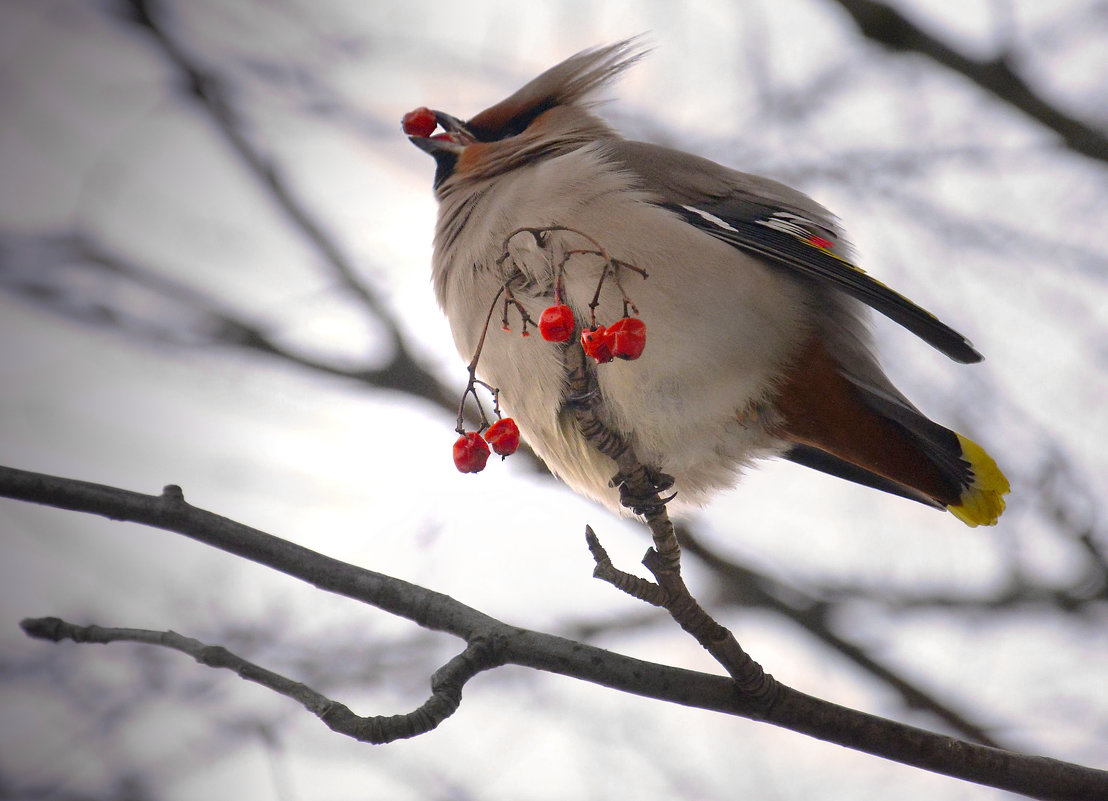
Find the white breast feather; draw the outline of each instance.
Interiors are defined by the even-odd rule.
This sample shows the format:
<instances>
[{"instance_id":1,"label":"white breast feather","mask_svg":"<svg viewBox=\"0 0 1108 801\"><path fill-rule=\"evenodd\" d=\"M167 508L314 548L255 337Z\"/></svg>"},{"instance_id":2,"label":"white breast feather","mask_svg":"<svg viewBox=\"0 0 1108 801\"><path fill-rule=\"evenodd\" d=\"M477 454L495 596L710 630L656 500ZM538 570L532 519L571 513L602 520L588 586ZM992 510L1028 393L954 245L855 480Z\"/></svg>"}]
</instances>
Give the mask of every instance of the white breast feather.
<instances>
[{"instance_id":1,"label":"white breast feather","mask_svg":"<svg viewBox=\"0 0 1108 801\"><path fill-rule=\"evenodd\" d=\"M733 484L736 474L751 458L768 455L780 446L756 416L758 404L768 398L781 371L812 330L811 297L797 282L699 231L654 204L633 188L631 177L612 170L590 147L497 177L496 191L483 196L445 263L440 241L436 242L435 285L463 359L471 359L489 307L505 277L494 265L504 249L504 238L517 227L563 225L581 230L598 240L611 255L648 272L647 280L625 270L621 280L647 327L647 346L640 360L616 361L598 367L601 389L613 423L632 436L638 458L674 476L679 500L698 503L710 491ZM520 337L517 314L509 312L513 333L499 332L499 310L494 317L477 374L501 390L502 405L517 421L526 439L553 471L579 491L617 508L619 496L608 485L616 466L592 451L558 414L565 386L558 348L537 336ZM520 236L512 258L534 283L530 293L516 292L534 320L552 303L553 270L546 253ZM573 256L565 272L566 299L579 321L586 321L602 263L596 256ZM616 283L608 281L602 294L597 322L611 325L623 312ZM565 247L588 247L584 239L561 233Z\"/></svg>"}]
</instances>

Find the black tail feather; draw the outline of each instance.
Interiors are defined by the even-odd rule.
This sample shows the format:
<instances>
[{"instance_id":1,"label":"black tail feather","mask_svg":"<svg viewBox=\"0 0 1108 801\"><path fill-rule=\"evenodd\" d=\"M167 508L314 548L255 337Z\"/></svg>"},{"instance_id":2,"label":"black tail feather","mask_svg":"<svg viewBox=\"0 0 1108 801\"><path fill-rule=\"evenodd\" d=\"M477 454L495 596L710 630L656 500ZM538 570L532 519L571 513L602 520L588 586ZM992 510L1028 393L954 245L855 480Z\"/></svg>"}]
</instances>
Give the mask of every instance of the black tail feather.
<instances>
[{"instance_id":1,"label":"black tail feather","mask_svg":"<svg viewBox=\"0 0 1108 801\"><path fill-rule=\"evenodd\" d=\"M795 444L784 454L785 458L797 464L823 472L858 484L921 503L933 508L944 509L943 505L923 494L889 479L871 472L819 449L805 444Z\"/></svg>"}]
</instances>

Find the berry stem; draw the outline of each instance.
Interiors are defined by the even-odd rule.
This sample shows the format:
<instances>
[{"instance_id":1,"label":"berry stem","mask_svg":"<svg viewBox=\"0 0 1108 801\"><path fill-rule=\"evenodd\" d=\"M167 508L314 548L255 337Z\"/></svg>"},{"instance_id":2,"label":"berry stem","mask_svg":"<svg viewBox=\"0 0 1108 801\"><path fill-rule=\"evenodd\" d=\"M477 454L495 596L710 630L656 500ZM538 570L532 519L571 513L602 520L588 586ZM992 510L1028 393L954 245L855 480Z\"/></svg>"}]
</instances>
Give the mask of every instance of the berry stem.
<instances>
[{"instance_id":1,"label":"berry stem","mask_svg":"<svg viewBox=\"0 0 1108 801\"><path fill-rule=\"evenodd\" d=\"M549 233L562 232L575 234L583 238L591 245L592 249L585 248L571 249L564 252L559 262L554 265L554 292L555 304L564 304L564 273L569 260L573 255L594 255L600 257L604 263L592 300L589 304L591 327L596 328L596 310L600 302L599 298L605 281L610 274L620 291L623 304L624 317L628 315L628 309L638 316L638 310L625 291L620 280L620 270L625 269L633 271L645 279L647 272L629 263L613 258L595 238L575 228L561 225L536 227L520 227L510 232L503 241L503 252L496 262L499 267L511 257L508 248L509 243L515 236L525 233L531 233L539 247L549 248Z\"/></svg>"},{"instance_id":2,"label":"berry stem","mask_svg":"<svg viewBox=\"0 0 1108 801\"><path fill-rule=\"evenodd\" d=\"M528 324L535 325L534 321L520 301L516 298L509 285L506 283L501 287L501 292L504 296L503 308L502 327L504 331L510 331L510 327L508 321L508 313L509 305L514 305L521 318L522 324L521 336L529 336L527 328ZM496 303L495 297L492 305Z\"/></svg>"},{"instance_id":3,"label":"berry stem","mask_svg":"<svg viewBox=\"0 0 1108 801\"><path fill-rule=\"evenodd\" d=\"M460 434L465 434L464 421L464 408L467 396L472 395L482 418L483 423L481 431L489 425L488 418L476 393L476 385L479 383L494 394L494 409L499 417L499 409L498 400L499 390L492 387L476 378L476 371L480 356L483 349L491 319L501 297L509 289L503 284L494 297L490 305L482 331L473 356L467 368L469 376L466 389L463 393L458 410L456 431Z\"/></svg>"}]
</instances>

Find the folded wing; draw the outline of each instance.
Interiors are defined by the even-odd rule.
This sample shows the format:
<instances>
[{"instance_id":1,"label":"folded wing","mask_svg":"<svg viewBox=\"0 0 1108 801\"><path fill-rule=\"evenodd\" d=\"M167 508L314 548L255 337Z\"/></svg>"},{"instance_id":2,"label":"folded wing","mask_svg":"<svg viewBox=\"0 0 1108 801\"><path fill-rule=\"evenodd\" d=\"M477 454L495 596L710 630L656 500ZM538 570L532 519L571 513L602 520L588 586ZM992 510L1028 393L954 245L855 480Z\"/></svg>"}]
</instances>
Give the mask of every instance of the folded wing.
<instances>
[{"instance_id":1,"label":"folded wing","mask_svg":"<svg viewBox=\"0 0 1108 801\"><path fill-rule=\"evenodd\" d=\"M838 289L889 317L952 359L966 364L983 360L968 339L919 306L873 278L852 263L833 216L804 194L771 180L726 169L706 159L644 143L621 141L609 145L612 159L638 177L645 189L659 196L660 204L683 218L690 225L742 251L761 257L768 263L809 280Z\"/></svg>"}]
</instances>

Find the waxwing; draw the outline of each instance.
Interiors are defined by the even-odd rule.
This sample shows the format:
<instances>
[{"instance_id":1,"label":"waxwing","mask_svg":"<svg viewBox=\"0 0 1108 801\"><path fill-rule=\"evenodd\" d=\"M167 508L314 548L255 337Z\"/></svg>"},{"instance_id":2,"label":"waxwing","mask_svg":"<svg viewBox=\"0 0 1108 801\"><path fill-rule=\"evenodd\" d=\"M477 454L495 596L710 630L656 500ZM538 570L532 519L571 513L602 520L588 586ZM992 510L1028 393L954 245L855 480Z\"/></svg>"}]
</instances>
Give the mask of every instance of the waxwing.
<instances>
[{"instance_id":1,"label":"waxwing","mask_svg":"<svg viewBox=\"0 0 1108 801\"><path fill-rule=\"evenodd\" d=\"M620 510L619 494L611 482L617 466L586 443L568 411L563 350L604 336L614 321L632 317L645 326L645 344L637 358L614 359L602 347L593 354L605 423L630 441L640 462L671 478L678 502L698 503L736 482L742 469L758 458L781 457L867 486L950 511L969 526L994 524L1003 510L1008 481L980 445L924 417L891 383L875 359L866 323L867 306L889 317L955 361L968 364L982 359L966 338L856 267L837 219L818 203L781 183L726 168L696 155L622 138L591 110L593 95L643 55L633 40L577 53L465 122L443 112L420 109L405 117L404 131L437 162L434 189L439 208L434 244L433 285L462 357L470 361L481 342L476 376L499 391L499 402L552 471L578 491ZM520 330L557 306L573 336L520 336ZM514 331L485 331L492 317ZM504 320L489 310L503 302Z\"/></svg>"}]
</instances>

